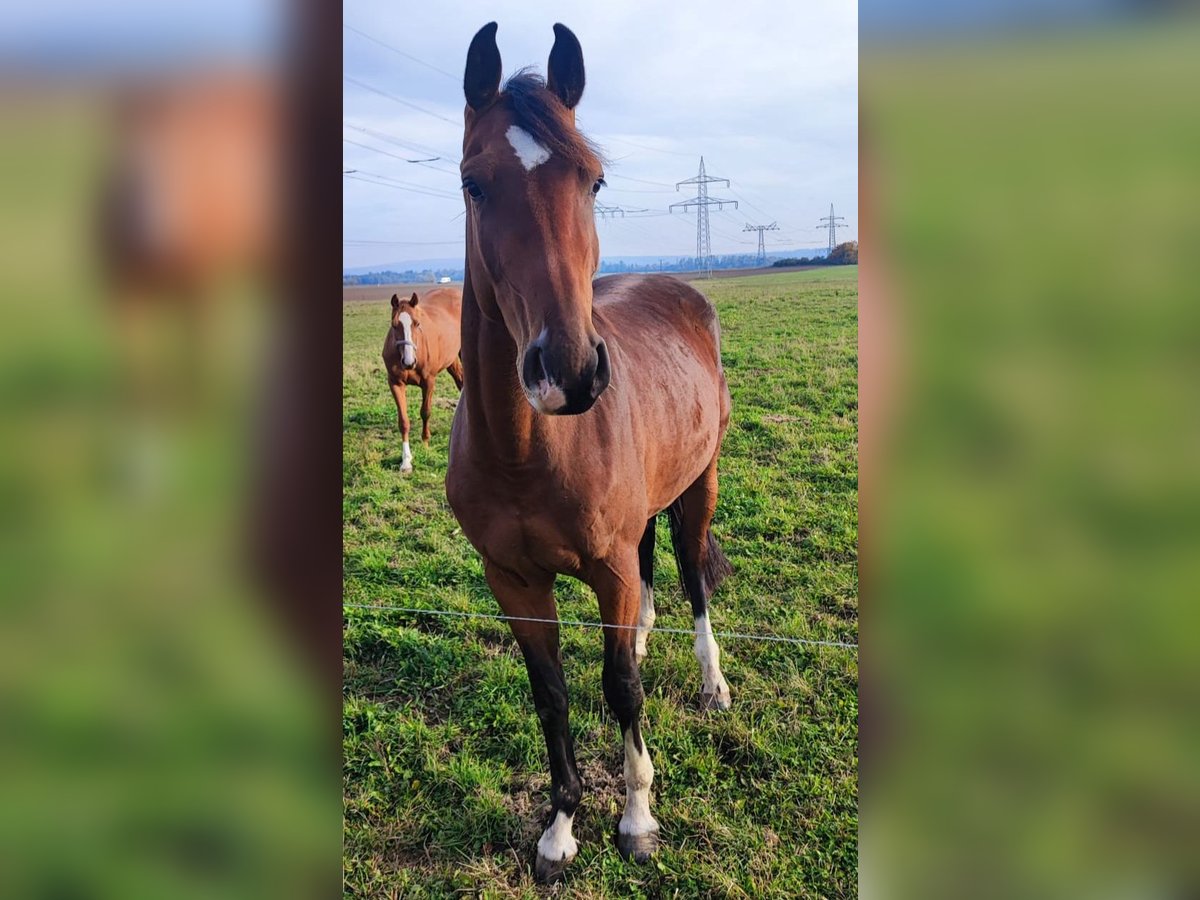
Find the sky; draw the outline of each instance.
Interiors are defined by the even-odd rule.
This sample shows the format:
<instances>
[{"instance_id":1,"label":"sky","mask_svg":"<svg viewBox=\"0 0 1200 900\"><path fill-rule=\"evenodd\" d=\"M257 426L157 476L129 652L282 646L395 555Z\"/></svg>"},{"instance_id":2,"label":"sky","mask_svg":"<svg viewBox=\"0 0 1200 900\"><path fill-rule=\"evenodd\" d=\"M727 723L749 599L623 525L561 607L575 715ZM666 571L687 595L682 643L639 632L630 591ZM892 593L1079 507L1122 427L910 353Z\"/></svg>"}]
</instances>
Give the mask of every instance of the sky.
<instances>
[{"instance_id":1,"label":"sky","mask_svg":"<svg viewBox=\"0 0 1200 900\"><path fill-rule=\"evenodd\" d=\"M801 4L743 0L739 2L547 2L377 3L354 0L343 7L343 169L343 201L344 265L349 268L464 256L463 202L458 174L464 102L461 82L468 42L482 25L495 19L505 76L528 64L544 74L556 21L571 27L582 44L588 85L577 109L577 124L610 158L601 203L651 213L597 220L602 256L690 256L695 253L696 213L667 214L668 205L696 195L694 185L675 190L675 183L696 175L702 154L709 175L730 179L730 186L710 185L710 196L737 200L740 208L711 212L712 253L755 253L757 238L743 226L776 222L780 230L766 233L768 251L825 245L828 234L817 227L832 203L847 223L838 240L857 239L858 88L857 5L855 0L823 0Z\"/></svg>"}]
</instances>

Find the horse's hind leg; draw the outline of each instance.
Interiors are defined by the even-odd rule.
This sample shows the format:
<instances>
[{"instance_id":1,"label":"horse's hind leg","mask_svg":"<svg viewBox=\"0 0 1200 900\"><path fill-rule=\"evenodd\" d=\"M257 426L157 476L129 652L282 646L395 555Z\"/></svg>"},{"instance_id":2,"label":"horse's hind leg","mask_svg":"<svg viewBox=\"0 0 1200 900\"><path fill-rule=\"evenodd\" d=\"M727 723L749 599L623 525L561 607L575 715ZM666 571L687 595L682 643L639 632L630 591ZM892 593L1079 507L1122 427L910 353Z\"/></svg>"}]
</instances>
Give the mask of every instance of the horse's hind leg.
<instances>
[{"instance_id":1,"label":"horse's hind leg","mask_svg":"<svg viewBox=\"0 0 1200 900\"><path fill-rule=\"evenodd\" d=\"M447 369L457 388L461 391L463 384L463 372L461 359L457 356Z\"/></svg>"},{"instance_id":2,"label":"horse's hind leg","mask_svg":"<svg viewBox=\"0 0 1200 900\"><path fill-rule=\"evenodd\" d=\"M728 709L731 704L730 691L720 668L720 651L712 633L708 612L708 603L717 586L732 570L712 535L710 528L717 501L717 461L715 457L708 468L668 509L672 538L683 588L692 606L695 629L694 650L702 672L701 702L707 708Z\"/></svg>"},{"instance_id":3,"label":"horse's hind leg","mask_svg":"<svg viewBox=\"0 0 1200 900\"><path fill-rule=\"evenodd\" d=\"M656 618L653 593L653 572L656 517L650 517L638 549L640 582L640 606L635 650L637 662L641 662L647 654L647 638Z\"/></svg>"},{"instance_id":4,"label":"horse's hind leg","mask_svg":"<svg viewBox=\"0 0 1200 900\"><path fill-rule=\"evenodd\" d=\"M436 375L432 375L422 382L422 403L421 407L422 427L422 443L428 444L431 436L429 425L436 382Z\"/></svg>"},{"instance_id":5,"label":"horse's hind leg","mask_svg":"<svg viewBox=\"0 0 1200 900\"><path fill-rule=\"evenodd\" d=\"M538 842L535 875L542 883L557 880L577 851L577 844L572 834L573 818L582 796L582 783L578 774L569 723L568 695L562 666L556 610L553 593L553 576L536 584L520 580L490 562L485 562L488 583L504 613L511 616L554 620L553 624L510 621L511 629L523 652L537 714L541 723L549 758L552 806L543 834Z\"/></svg>"}]
</instances>

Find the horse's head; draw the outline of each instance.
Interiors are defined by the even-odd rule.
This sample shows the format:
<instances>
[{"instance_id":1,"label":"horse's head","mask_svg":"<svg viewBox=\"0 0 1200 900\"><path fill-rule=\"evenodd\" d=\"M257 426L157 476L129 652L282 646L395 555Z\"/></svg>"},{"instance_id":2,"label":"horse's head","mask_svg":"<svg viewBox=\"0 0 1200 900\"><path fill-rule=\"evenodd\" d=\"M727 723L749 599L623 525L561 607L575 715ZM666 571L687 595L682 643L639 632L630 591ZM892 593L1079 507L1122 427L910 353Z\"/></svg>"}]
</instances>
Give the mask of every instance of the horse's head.
<instances>
[{"instance_id":1,"label":"horse's head","mask_svg":"<svg viewBox=\"0 0 1200 900\"><path fill-rule=\"evenodd\" d=\"M404 369L412 369L416 367L420 324L419 299L415 291L409 299L401 301L395 293L391 299L391 317L392 335Z\"/></svg>"},{"instance_id":2,"label":"horse's head","mask_svg":"<svg viewBox=\"0 0 1200 900\"><path fill-rule=\"evenodd\" d=\"M467 214L467 255L472 291L485 317L502 320L516 346L518 374L528 401L537 411L550 414L575 414L587 411L606 388L610 377L608 351L592 323L592 281L599 264L599 245L594 222L594 198L603 184L602 162L594 148L576 129L574 109L583 93L585 78L581 46L572 32L561 24L554 25L555 41L549 57L547 81L522 69L501 88L501 60L495 38L497 27L494 22L482 27L469 47L464 79L465 129L461 170Z\"/></svg>"}]
</instances>

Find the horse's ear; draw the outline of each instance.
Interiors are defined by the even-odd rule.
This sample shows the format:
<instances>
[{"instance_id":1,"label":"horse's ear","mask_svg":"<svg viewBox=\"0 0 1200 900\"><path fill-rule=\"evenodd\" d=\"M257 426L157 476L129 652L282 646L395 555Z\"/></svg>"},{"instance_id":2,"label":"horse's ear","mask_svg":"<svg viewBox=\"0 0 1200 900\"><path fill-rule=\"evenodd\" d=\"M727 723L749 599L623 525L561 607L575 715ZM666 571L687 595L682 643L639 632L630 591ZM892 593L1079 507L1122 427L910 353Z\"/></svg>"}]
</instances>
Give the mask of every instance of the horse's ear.
<instances>
[{"instance_id":1,"label":"horse's ear","mask_svg":"<svg viewBox=\"0 0 1200 900\"><path fill-rule=\"evenodd\" d=\"M481 110L495 100L498 93L502 69L501 57L496 42L497 23L493 21L482 27L475 35L469 47L464 77L464 92L467 103L474 110Z\"/></svg>"},{"instance_id":2,"label":"horse's ear","mask_svg":"<svg viewBox=\"0 0 1200 900\"><path fill-rule=\"evenodd\" d=\"M563 103L569 109L573 109L582 97L585 85L585 71L581 45L572 31L562 24L555 24L553 28L555 35L555 41L549 57L547 86Z\"/></svg>"},{"instance_id":3,"label":"horse's ear","mask_svg":"<svg viewBox=\"0 0 1200 900\"><path fill-rule=\"evenodd\" d=\"M398 308L400 302L397 294L393 293L391 300L391 306L393 310Z\"/></svg>"},{"instance_id":4,"label":"horse's ear","mask_svg":"<svg viewBox=\"0 0 1200 900\"><path fill-rule=\"evenodd\" d=\"M411 297L409 302L411 306L416 307L418 304L418 294L414 291Z\"/></svg>"}]
</instances>

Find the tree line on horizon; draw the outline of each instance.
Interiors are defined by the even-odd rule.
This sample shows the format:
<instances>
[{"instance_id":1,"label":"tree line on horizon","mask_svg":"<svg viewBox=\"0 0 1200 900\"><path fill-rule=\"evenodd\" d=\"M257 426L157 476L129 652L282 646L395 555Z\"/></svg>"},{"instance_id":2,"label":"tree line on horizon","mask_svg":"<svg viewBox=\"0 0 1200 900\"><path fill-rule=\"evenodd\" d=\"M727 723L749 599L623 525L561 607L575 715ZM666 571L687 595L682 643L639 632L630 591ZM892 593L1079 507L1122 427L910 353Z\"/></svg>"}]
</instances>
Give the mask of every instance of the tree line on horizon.
<instances>
[{"instance_id":1,"label":"tree line on horizon","mask_svg":"<svg viewBox=\"0 0 1200 900\"><path fill-rule=\"evenodd\" d=\"M458 283L464 279L464 267L448 268L395 271L391 269L375 272L343 276L343 286L380 285L404 283L436 283L445 276ZM675 273L697 271L700 267L698 257L679 257L671 259L663 258L656 263L601 260L599 274L640 273L654 272ZM841 244L828 256L775 259L771 261L771 266L822 265L857 264L857 240ZM758 263L756 254L729 254L712 257L712 269L756 268Z\"/></svg>"},{"instance_id":2,"label":"tree line on horizon","mask_svg":"<svg viewBox=\"0 0 1200 900\"><path fill-rule=\"evenodd\" d=\"M850 265L858 263L858 241L849 241L837 245L832 253L822 256L778 259L772 263L772 267L806 266L811 265Z\"/></svg>"}]
</instances>

